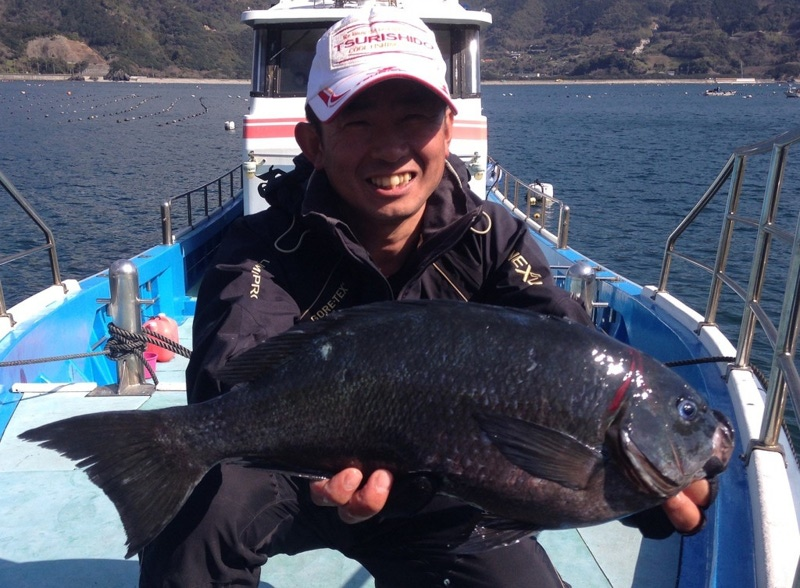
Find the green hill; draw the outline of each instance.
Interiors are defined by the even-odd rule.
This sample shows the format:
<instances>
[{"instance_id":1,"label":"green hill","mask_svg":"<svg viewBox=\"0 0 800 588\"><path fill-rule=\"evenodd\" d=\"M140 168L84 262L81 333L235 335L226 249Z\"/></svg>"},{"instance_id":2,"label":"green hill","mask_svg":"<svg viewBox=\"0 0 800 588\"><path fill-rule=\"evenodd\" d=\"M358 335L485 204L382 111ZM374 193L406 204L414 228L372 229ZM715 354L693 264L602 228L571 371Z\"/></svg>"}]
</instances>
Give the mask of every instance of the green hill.
<instances>
[{"instance_id":1,"label":"green hill","mask_svg":"<svg viewBox=\"0 0 800 588\"><path fill-rule=\"evenodd\" d=\"M486 57L496 59L483 67L485 77L577 76L590 77L640 77L646 75L672 73L682 76L712 76L790 78L800 75L800 3L796 0L485 0L483 6L494 15L494 26L485 34Z\"/></svg>"},{"instance_id":2,"label":"green hill","mask_svg":"<svg viewBox=\"0 0 800 588\"><path fill-rule=\"evenodd\" d=\"M37 38L47 38L62 35L74 41L85 43L105 60L113 71L124 71L129 74L234 78L249 78L252 31L240 23L240 14L253 3L245 0L191 0L165 3L161 0L0 0L0 71L36 71L62 73L74 71L75 65L60 57L28 51L29 42Z\"/></svg>"},{"instance_id":3,"label":"green hill","mask_svg":"<svg viewBox=\"0 0 800 588\"><path fill-rule=\"evenodd\" d=\"M483 72L485 79L520 79L541 77L634 78L657 75L791 78L800 76L800 3L796 0L474 0L469 7L491 11L495 22L483 36L485 46ZM239 22L241 12L253 6L251 0L188 0L174 4L157 0L0 0L0 72L75 73L90 65L116 73L184 77L248 78L252 36L250 29Z\"/></svg>"}]
</instances>

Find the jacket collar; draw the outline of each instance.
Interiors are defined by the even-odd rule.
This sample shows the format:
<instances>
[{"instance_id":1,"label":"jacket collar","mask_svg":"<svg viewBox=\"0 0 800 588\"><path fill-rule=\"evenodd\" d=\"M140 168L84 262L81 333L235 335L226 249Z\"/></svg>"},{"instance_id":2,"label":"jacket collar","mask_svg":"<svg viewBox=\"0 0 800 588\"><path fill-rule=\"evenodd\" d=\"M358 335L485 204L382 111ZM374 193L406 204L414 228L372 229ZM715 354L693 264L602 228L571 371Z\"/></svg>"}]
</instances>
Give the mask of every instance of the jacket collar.
<instances>
[{"instance_id":1,"label":"jacket collar","mask_svg":"<svg viewBox=\"0 0 800 588\"><path fill-rule=\"evenodd\" d=\"M423 238L439 231L465 216L474 217L482 201L468 189L468 173L465 165L456 155L449 155L442 179L427 202L423 220ZM331 196L336 193L324 172L314 171L308 176L305 192L301 196L301 202L295 202L293 207L296 211L298 204L301 215L306 218L318 215L326 219L328 223L340 226L345 223L340 219L338 199Z\"/></svg>"}]
</instances>

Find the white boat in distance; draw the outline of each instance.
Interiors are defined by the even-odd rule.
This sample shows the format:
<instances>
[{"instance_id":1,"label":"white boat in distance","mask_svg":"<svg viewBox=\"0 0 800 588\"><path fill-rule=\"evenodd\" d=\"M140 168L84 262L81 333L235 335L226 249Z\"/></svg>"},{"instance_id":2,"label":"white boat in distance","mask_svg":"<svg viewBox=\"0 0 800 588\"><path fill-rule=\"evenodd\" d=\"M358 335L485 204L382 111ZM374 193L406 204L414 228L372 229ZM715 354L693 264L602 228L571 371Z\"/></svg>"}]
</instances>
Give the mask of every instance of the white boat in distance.
<instances>
[{"instance_id":1,"label":"white boat in distance","mask_svg":"<svg viewBox=\"0 0 800 588\"><path fill-rule=\"evenodd\" d=\"M734 90L723 90L718 86L712 89L705 90L704 95L707 96L717 96L726 97L735 96L738 92Z\"/></svg>"},{"instance_id":2,"label":"white boat in distance","mask_svg":"<svg viewBox=\"0 0 800 588\"><path fill-rule=\"evenodd\" d=\"M591 528L544 532L539 536L562 575L575 587L738 587L787 588L798 585L800 478L796 453L786 427L800 403L800 383L795 358L800 311L800 235L795 218L780 217L780 193L791 147L800 141L800 130L791 130L776 138L751 137L735 153L666 242L659 283L642 287L625 278L624 268L608 269L592 261L590 252L577 252L568 245L569 207L496 164L487 154L487 121L481 111L480 36L492 22L489 13L464 9L456 0L390 2L419 16L433 29L448 65L451 94L458 107L451 150L467 163L475 192L505 205L509 213L525 220L546 255L559 284L581 298L602 331L672 366L717 408L735 420L737 455L720 479L720 491L704 529L694 536L653 541L615 521ZM29 212L31 225L41 228L44 244L0 256L0 266L33 254L50 254L53 285L7 309L0 290L0 474L0 585L19 587L136 586L138 563L125 559L125 534L112 504L71 461L17 438L26 429L80 413L125 409L141 410L185 404L184 356L159 364L157 385L147 382L142 364L144 307L148 316L162 313L178 322L181 342L190 342L196 287L222 234L235 218L264 209L258 178L272 168L288 170L297 151L292 128L303 116L306 77L317 39L332 24L360 5L342 0L282 0L269 9L244 11L241 21L255 32L250 110L243 118L243 165L202 187L171 198L162 207L162 242L113 265L108 271L79 279L61 277L49 230L4 175L0 181L12 204ZM332 551L272 558L263 574L274 588L372 586L372 579L363 568ZM720 238L713 255L697 253L691 230L696 217L721 199ZM681 279L708 290L707 306L699 312L669 293L669 283ZM761 204L753 205L742 190L752 163L763 160L769 170ZM109 339L133 341L139 349L112 362L102 349ZM774 250L784 249L785 282L776 285L767 280ZM748 259L735 258L730 245L743 230L754 236ZM729 341L716 322L721 317L740 316L738 341ZM763 306L767 289L777 289L778 312ZM760 352L766 376L760 381L750 364ZM516 170L521 177L536 177L534 170Z\"/></svg>"}]
</instances>

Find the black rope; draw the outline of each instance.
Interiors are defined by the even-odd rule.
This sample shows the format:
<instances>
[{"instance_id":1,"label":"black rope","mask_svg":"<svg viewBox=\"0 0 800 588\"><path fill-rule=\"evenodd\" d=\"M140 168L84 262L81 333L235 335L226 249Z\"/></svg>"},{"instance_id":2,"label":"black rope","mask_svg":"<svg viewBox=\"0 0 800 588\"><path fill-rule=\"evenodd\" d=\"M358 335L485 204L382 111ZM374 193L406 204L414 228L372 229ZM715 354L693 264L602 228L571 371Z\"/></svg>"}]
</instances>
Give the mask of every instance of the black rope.
<instances>
[{"instance_id":1,"label":"black rope","mask_svg":"<svg viewBox=\"0 0 800 588\"><path fill-rule=\"evenodd\" d=\"M686 360L678 360L664 363L665 366L670 367L678 367L708 363L721 363L719 362L729 363L735 361L736 357L724 356L711 356L709 357L688 359ZM765 390L768 386L768 380L766 376L760 368L751 363L748 367Z\"/></svg>"},{"instance_id":2,"label":"black rope","mask_svg":"<svg viewBox=\"0 0 800 588\"><path fill-rule=\"evenodd\" d=\"M104 351L112 360L117 361L121 360L131 355L135 355L140 361L152 380L156 387L159 383L156 375L144 358L144 352L148 342L146 338L129 331L117 327L113 322L108 325L108 331L111 336Z\"/></svg>"},{"instance_id":3,"label":"black rope","mask_svg":"<svg viewBox=\"0 0 800 588\"><path fill-rule=\"evenodd\" d=\"M30 365L40 363L57 362L72 359L90 357L94 356L107 355L107 351L101 351L97 352L93 352L58 356L53 356L42 358L12 360L0 362L0 368Z\"/></svg>"},{"instance_id":4,"label":"black rope","mask_svg":"<svg viewBox=\"0 0 800 588\"><path fill-rule=\"evenodd\" d=\"M678 360L664 363L665 366L670 367L677 367L707 363L730 362L735 360L735 357L717 356L710 356L712 357L695 358L683 360Z\"/></svg>"},{"instance_id":5,"label":"black rope","mask_svg":"<svg viewBox=\"0 0 800 588\"><path fill-rule=\"evenodd\" d=\"M187 358L191 357L191 350L160 334L146 330L138 334L120 328L111 322L108 327L111 338L106 348L111 347L115 349L119 347L124 350L129 347L134 348L145 348L148 343L153 344L173 352Z\"/></svg>"},{"instance_id":6,"label":"black rope","mask_svg":"<svg viewBox=\"0 0 800 588\"><path fill-rule=\"evenodd\" d=\"M110 337L103 351L72 354L39 358L6 361L0 362L0 368L63 361L104 355L115 361L121 360L131 355L136 355L157 387L158 380L156 375L145 360L143 354L148 344L152 344L188 358L191 356L191 350L158 333L147 331L137 334L119 327L109 322L108 329Z\"/></svg>"}]
</instances>

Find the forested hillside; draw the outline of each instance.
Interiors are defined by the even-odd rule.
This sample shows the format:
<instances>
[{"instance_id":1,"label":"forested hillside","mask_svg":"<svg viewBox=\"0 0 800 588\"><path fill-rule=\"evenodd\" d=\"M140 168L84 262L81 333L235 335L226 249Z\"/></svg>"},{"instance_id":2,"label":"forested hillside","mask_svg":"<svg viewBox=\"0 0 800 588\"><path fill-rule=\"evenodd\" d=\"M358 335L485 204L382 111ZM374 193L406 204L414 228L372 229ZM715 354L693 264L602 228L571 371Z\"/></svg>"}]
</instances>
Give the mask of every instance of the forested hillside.
<instances>
[{"instance_id":1,"label":"forested hillside","mask_svg":"<svg viewBox=\"0 0 800 588\"><path fill-rule=\"evenodd\" d=\"M484 72L499 77L511 75L634 77L672 73L683 76L717 76L788 78L800 75L800 2L796 0L484 0L482 5L494 15L495 25L485 35L487 55L498 60L484 67Z\"/></svg>"},{"instance_id":2,"label":"forested hillside","mask_svg":"<svg viewBox=\"0 0 800 588\"><path fill-rule=\"evenodd\" d=\"M0 65L0 71L8 71L12 68L40 70L44 73L59 69L69 72L74 69L62 58L28 51L28 44L33 38L63 35L71 40L83 42L97 52L111 67L113 71L121 70L131 74L154 74L170 76L186 76L199 75L207 77L249 78L249 62L251 58L252 30L240 22L240 14L254 3L250 0L185 0L177 2L164 2L160 0L0 0Z\"/></svg>"},{"instance_id":3,"label":"forested hillside","mask_svg":"<svg viewBox=\"0 0 800 588\"><path fill-rule=\"evenodd\" d=\"M717 76L789 79L800 76L800 0L469 0L470 9L488 9L495 21L484 35L484 77L490 79L590 77ZM0 0L0 73L35 71L46 73L76 73L91 65L133 75L187 76L241 78L249 76L251 30L239 22L241 11L259 6L250 0L186 0L167 4L160 0Z\"/></svg>"}]
</instances>

